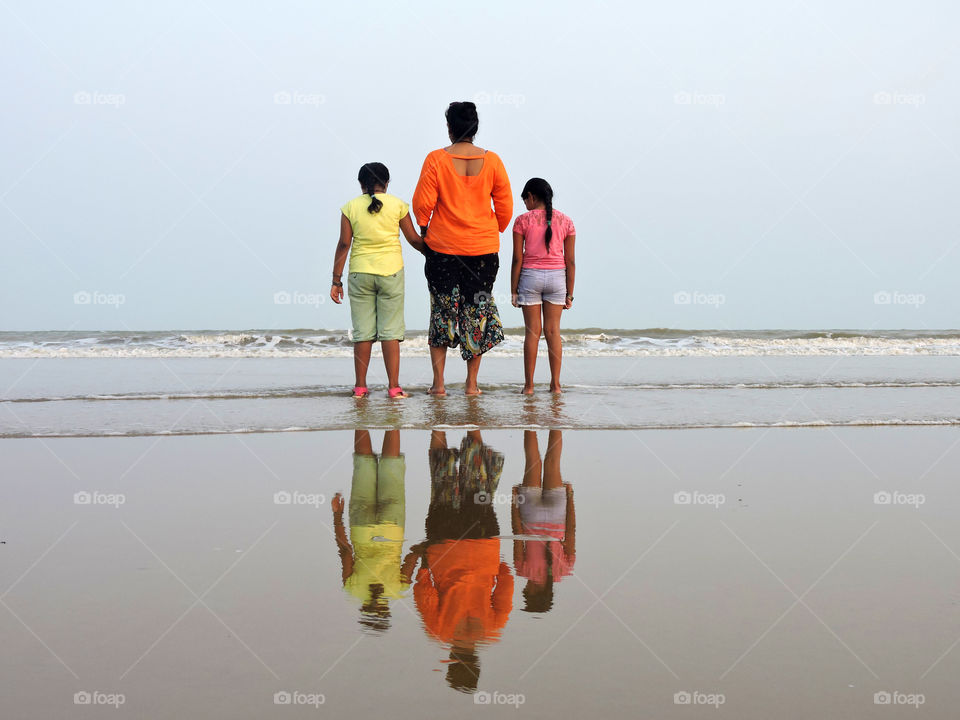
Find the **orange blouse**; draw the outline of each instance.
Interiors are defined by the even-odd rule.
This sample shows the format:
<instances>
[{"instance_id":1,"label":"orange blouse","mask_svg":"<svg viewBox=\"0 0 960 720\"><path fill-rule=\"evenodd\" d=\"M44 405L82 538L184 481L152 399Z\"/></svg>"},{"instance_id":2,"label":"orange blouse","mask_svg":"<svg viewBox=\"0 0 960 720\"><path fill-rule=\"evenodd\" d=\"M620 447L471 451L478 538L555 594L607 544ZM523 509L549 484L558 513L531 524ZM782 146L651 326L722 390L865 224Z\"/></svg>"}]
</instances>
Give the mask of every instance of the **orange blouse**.
<instances>
[{"instance_id":1,"label":"orange blouse","mask_svg":"<svg viewBox=\"0 0 960 720\"><path fill-rule=\"evenodd\" d=\"M512 610L513 578L508 566L500 561L498 538L450 540L430 546L427 551L429 569L423 568L419 570L414 589L414 598L427 632L441 642L449 642L453 640L462 621L468 618L477 620L476 626L464 625L460 632L466 631L470 637L459 638L476 642L497 640Z\"/></svg>"},{"instance_id":2,"label":"orange blouse","mask_svg":"<svg viewBox=\"0 0 960 720\"><path fill-rule=\"evenodd\" d=\"M432 250L446 254L473 256L499 252L500 234L506 230L512 217L513 207L512 191L503 163L496 153L489 151L480 156L453 155L442 148L427 154L411 204L419 226L429 226L426 242ZM475 176L461 176L456 173L451 158L472 159L482 158L484 162L479 174Z\"/></svg>"}]
</instances>

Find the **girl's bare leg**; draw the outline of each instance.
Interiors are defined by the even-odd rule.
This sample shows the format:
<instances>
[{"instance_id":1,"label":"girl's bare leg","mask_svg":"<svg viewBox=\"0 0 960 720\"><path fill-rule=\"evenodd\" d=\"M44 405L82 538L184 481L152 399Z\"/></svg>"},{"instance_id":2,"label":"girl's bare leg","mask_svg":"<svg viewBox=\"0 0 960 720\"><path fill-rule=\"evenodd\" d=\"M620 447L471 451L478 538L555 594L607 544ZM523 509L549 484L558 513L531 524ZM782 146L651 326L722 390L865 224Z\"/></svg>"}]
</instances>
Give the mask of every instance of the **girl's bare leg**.
<instances>
[{"instance_id":1,"label":"girl's bare leg","mask_svg":"<svg viewBox=\"0 0 960 720\"><path fill-rule=\"evenodd\" d=\"M358 387L366 387L366 382L367 372L370 360L373 341L354 342L355 385Z\"/></svg>"},{"instance_id":2,"label":"girl's bare leg","mask_svg":"<svg viewBox=\"0 0 960 720\"><path fill-rule=\"evenodd\" d=\"M382 351L385 368L388 379L388 388L394 388L399 386L399 371L400 357L399 348L400 344L399 340L391 340L381 342Z\"/></svg>"},{"instance_id":3,"label":"girl's bare leg","mask_svg":"<svg viewBox=\"0 0 960 720\"><path fill-rule=\"evenodd\" d=\"M552 429L549 433L548 446L544 457L543 468L543 489L550 489L558 488L562 486L562 479L560 469L560 460L562 449L562 431Z\"/></svg>"},{"instance_id":4,"label":"girl's bare leg","mask_svg":"<svg viewBox=\"0 0 960 720\"><path fill-rule=\"evenodd\" d=\"M522 486L537 487L541 486L542 466L538 443L537 433L534 431L524 431L524 446L525 462Z\"/></svg>"},{"instance_id":5,"label":"girl's bare leg","mask_svg":"<svg viewBox=\"0 0 960 720\"><path fill-rule=\"evenodd\" d=\"M561 393L560 374L562 358L562 342L560 332L560 321L564 306L543 302L543 330L546 341L551 375L550 391L554 393Z\"/></svg>"},{"instance_id":6,"label":"girl's bare leg","mask_svg":"<svg viewBox=\"0 0 960 720\"><path fill-rule=\"evenodd\" d=\"M542 328L541 321L541 305L524 305L522 309L525 327L524 348L524 386L521 392L525 394L532 394L534 390L534 376L537 359L538 346Z\"/></svg>"},{"instance_id":7,"label":"girl's bare leg","mask_svg":"<svg viewBox=\"0 0 960 720\"><path fill-rule=\"evenodd\" d=\"M383 439L381 455L384 457L399 457L400 453L400 431L397 429L385 430Z\"/></svg>"}]
</instances>

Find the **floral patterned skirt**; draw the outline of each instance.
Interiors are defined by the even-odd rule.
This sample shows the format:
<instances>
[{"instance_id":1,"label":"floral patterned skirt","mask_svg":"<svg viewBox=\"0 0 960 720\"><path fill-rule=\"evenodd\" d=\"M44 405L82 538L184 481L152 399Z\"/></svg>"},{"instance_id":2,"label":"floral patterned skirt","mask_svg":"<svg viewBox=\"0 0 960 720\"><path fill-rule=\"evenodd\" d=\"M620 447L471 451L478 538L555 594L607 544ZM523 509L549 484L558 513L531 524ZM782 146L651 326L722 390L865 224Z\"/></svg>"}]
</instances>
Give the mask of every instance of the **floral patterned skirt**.
<instances>
[{"instance_id":1,"label":"floral patterned skirt","mask_svg":"<svg viewBox=\"0 0 960 720\"><path fill-rule=\"evenodd\" d=\"M464 361L478 356L502 342L504 338L502 325L492 291L499 267L499 256L495 253L477 256L449 255L427 249L425 271L431 301L431 314L428 328L428 342L431 347L459 347Z\"/></svg>"}]
</instances>

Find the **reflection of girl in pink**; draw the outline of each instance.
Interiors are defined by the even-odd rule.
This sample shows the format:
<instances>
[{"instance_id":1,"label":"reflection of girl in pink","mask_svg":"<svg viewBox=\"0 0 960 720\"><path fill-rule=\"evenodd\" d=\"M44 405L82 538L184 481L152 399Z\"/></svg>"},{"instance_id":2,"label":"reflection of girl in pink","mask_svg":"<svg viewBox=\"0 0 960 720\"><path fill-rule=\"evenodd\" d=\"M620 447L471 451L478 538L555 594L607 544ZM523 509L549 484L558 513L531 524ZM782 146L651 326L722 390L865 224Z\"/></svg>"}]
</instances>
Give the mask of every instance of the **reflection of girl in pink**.
<instances>
[{"instance_id":1,"label":"reflection of girl in pink","mask_svg":"<svg viewBox=\"0 0 960 720\"><path fill-rule=\"evenodd\" d=\"M575 519L573 489L571 485L562 481L560 470L560 459L562 448L562 431L552 430L549 434L547 450L542 463L536 431L526 431L524 435L525 465L523 483L513 489L512 529L515 535L540 536L536 539L514 541L514 565L518 576L524 577L528 580L523 592L526 612L547 612L553 605L553 584L572 572L575 559Z\"/></svg>"}]
</instances>

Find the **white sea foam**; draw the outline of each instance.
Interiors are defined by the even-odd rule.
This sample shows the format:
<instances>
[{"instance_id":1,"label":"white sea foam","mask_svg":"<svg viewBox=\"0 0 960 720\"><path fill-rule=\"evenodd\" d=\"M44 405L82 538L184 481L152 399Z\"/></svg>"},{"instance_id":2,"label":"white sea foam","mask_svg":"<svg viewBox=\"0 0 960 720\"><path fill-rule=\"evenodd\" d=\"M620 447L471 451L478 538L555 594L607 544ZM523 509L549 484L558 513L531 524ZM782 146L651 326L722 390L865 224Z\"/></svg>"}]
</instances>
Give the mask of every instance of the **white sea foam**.
<instances>
[{"instance_id":1,"label":"white sea foam","mask_svg":"<svg viewBox=\"0 0 960 720\"><path fill-rule=\"evenodd\" d=\"M960 334L955 331L929 332L897 331L882 332L832 331L687 331L667 329L633 330L587 330L564 330L565 354L570 357L872 356L960 356ZM70 332L0 333L0 358L48 358L67 357L90 358L242 358L246 357L347 358L352 357L352 345L344 331L293 330L271 331L246 331L84 333ZM489 352L490 357L518 357L522 355L522 333L509 330L504 342ZM412 331L403 344L403 355L426 357L429 352L426 334Z\"/></svg>"}]
</instances>

